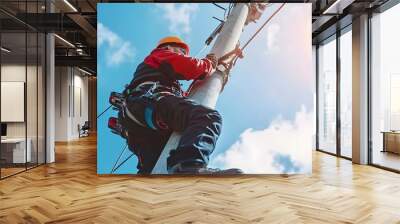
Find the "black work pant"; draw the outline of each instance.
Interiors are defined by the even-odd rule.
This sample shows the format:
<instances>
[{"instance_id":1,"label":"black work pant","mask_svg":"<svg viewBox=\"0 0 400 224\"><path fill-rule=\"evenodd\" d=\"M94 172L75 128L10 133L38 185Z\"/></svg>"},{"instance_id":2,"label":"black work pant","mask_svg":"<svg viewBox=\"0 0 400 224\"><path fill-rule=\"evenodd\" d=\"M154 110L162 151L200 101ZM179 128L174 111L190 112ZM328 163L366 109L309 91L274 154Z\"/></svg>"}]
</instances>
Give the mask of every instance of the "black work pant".
<instances>
[{"instance_id":1,"label":"black work pant","mask_svg":"<svg viewBox=\"0 0 400 224\"><path fill-rule=\"evenodd\" d=\"M167 167L169 168L177 164L194 162L206 165L208 164L210 155L214 149L218 138L221 132L222 122L221 116L217 111L194 102L185 97L172 95L168 95L158 100L149 100L143 96L139 102L136 97L131 106L128 99L128 107L133 108L132 113L144 123L145 123L144 115L146 108L151 107L153 112L153 121L157 118L167 125L169 129L163 130L155 130L149 127L143 127L131 121L129 122L131 127L129 133L128 143L130 147L139 158L138 173L150 173L155 165L171 133L176 131L181 133L181 137L178 147L171 152L167 160Z\"/></svg>"}]
</instances>

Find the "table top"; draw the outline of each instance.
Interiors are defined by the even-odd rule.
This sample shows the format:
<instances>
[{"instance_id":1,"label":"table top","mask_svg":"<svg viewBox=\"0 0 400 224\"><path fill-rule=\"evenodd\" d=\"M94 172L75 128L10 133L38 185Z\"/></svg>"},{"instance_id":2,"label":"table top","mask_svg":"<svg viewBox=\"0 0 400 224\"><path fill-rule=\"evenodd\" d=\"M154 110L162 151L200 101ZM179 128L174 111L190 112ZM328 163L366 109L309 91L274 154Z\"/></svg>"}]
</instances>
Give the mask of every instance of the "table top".
<instances>
[{"instance_id":1,"label":"table top","mask_svg":"<svg viewBox=\"0 0 400 224\"><path fill-rule=\"evenodd\" d=\"M384 134L386 133L391 134L400 134L400 131L381 131L381 133L385 133Z\"/></svg>"},{"instance_id":2,"label":"table top","mask_svg":"<svg viewBox=\"0 0 400 224\"><path fill-rule=\"evenodd\" d=\"M1 143L16 143L25 142L25 138L4 138L6 139L1 139ZM30 139L28 138L27 140L29 141Z\"/></svg>"}]
</instances>

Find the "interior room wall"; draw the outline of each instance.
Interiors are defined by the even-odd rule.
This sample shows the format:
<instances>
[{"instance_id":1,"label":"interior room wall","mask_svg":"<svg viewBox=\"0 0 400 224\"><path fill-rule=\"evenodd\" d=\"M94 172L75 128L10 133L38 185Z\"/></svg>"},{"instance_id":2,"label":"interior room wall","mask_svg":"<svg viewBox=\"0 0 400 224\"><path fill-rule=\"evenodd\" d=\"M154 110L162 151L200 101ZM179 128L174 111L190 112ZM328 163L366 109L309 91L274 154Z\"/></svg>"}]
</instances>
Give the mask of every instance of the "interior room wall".
<instances>
[{"instance_id":1,"label":"interior room wall","mask_svg":"<svg viewBox=\"0 0 400 224\"><path fill-rule=\"evenodd\" d=\"M67 117L69 117L69 105L68 100L70 100L69 95L69 87L70 79L68 69L68 67L56 67L55 70L56 75L55 76L55 121L55 141L64 141L68 140L68 121Z\"/></svg>"},{"instance_id":2,"label":"interior room wall","mask_svg":"<svg viewBox=\"0 0 400 224\"><path fill-rule=\"evenodd\" d=\"M1 75L2 75L1 80L4 82L14 81L25 82L25 77L26 71L25 65L15 64L5 64L1 66L1 70L2 68ZM37 101L36 96L36 88L30 88L36 85L37 80L32 76L35 75L36 77L36 66L31 66L27 65L27 76L28 80L27 93L27 107L34 108L34 110L37 106L36 101ZM25 122L7 122L7 137L25 137ZM36 113L27 113L27 122L36 121ZM28 125L28 133L33 133L34 130L36 130L36 125ZM1 110L6 109L5 107Z\"/></svg>"},{"instance_id":3,"label":"interior room wall","mask_svg":"<svg viewBox=\"0 0 400 224\"><path fill-rule=\"evenodd\" d=\"M26 122L7 122L7 138L25 138L25 136L29 139L28 144L30 144L30 151L29 155L33 158L37 158L38 141L39 142L43 141L43 136L38 134L38 115L37 113L39 112L38 107L42 109L44 101L42 100L38 100L37 85L38 81L37 74L41 74L42 68L35 65L27 65L25 68L25 64L3 64L1 67L1 82L24 82L26 85ZM3 110L7 110L7 108L0 108ZM37 160L30 160L35 162ZM42 151L45 149L41 149Z\"/></svg>"},{"instance_id":4,"label":"interior room wall","mask_svg":"<svg viewBox=\"0 0 400 224\"><path fill-rule=\"evenodd\" d=\"M79 138L78 125L82 126L85 122L86 121L88 121L88 80L87 76L82 76L82 72L75 73L79 70L74 69L74 79L73 86L74 86L73 90L74 97L73 95L74 100L73 109L73 114L71 122L72 122L71 127L72 127L71 131L71 135L75 138ZM80 99L80 102L76 102L79 101Z\"/></svg>"},{"instance_id":5,"label":"interior room wall","mask_svg":"<svg viewBox=\"0 0 400 224\"><path fill-rule=\"evenodd\" d=\"M56 124L55 141L68 141L79 138L78 125L82 126L88 119L88 77L77 69L72 67L56 67L56 75L55 108L55 122Z\"/></svg>"}]
</instances>

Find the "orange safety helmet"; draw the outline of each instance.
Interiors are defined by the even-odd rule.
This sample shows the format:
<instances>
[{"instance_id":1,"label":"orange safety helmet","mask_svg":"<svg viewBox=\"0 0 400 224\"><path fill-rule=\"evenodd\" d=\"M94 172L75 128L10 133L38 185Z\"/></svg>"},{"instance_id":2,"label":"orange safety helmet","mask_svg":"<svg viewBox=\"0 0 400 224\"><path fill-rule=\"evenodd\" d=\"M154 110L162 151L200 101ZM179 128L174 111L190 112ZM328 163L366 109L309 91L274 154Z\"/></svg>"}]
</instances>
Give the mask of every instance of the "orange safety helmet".
<instances>
[{"instance_id":1,"label":"orange safety helmet","mask_svg":"<svg viewBox=\"0 0 400 224\"><path fill-rule=\"evenodd\" d=\"M189 47L183 40L176 36L166 36L168 37L163 38L158 42L157 47L157 48L161 46L162 45L171 43L172 44L176 44L184 49L185 49L187 56L189 53Z\"/></svg>"}]
</instances>

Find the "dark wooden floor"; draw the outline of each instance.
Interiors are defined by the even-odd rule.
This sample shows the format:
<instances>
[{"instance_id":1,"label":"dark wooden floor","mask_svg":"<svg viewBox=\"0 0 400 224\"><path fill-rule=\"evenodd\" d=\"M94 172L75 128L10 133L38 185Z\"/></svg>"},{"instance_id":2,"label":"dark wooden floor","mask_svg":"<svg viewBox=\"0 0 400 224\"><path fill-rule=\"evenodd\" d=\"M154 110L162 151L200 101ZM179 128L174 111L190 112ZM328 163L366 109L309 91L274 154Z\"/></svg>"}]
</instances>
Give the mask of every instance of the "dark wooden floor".
<instances>
[{"instance_id":1,"label":"dark wooden floor","mask_svg":"<svg viewBox=\"0 0 400 224\"><path fill-rule=\"evenodd\" d=\"M40 167L7 179L0 181L0 223L172 223L381 223L400 223L400 175L372 167L355 165L348 161L314 151L313 175L280 176L276 175L234 177L161 177L115 176L97 176L96 171L96 139L92 137L80 141L57 145L56 163Z\"/></svg>"}]
</instances>

